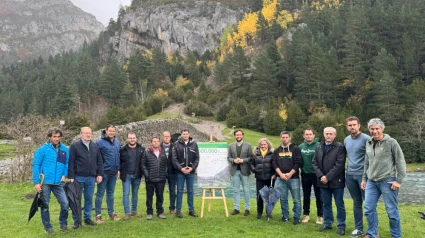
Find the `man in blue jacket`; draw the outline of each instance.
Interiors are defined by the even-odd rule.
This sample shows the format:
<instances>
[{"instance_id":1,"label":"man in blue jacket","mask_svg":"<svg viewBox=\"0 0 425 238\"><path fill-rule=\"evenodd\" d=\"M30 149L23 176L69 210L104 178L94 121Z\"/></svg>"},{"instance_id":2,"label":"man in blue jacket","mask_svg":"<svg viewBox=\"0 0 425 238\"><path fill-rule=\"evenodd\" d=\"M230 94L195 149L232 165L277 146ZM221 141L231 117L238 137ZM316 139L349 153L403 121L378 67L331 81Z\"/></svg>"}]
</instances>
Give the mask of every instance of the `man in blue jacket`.
<instances>
[{"instance_id":1,"label":"man in blue jacket","mask_svg":"<svg viewBox=\"0 0 425 238\"><path fill-rule=\"evenodd\" d=\"M103 181L97 185L97 190L95 202L96 222L98 225L104 222L102 219L101 215L102 201L106 189L106 198L108 213L108 217L113 220L121 220L114 211L114 193L120 165L120 156L119 152L120 148L120 143L115 137L116 127L110 123L102 133L101 137L96 143L100 150L103 160L104 168Z\"/></svg>"},{"instance_id":2,"label":"man in blue jacket","mask_svg":"<svg viewBox=\"0 0 425 238\"><path fill-rule=\"evenodd\" d=\"M67 226L68 210L68 201L64 189L64 182L68 174L69 151L67 147L60 142L64 132L57 128L50 128L47 134L50 139L35 152L32 164L32 174L34 187L37 192L42 192L47 204L49 204L51 191L54 194L61 207L59 219L60 226L60 230L64 232L68 232ZM41 208L41 217L44 228L49 235L54 234L53 227L50 222L50 214L48 208ZM44 179L43 188L41 185L41 179L40 174L44 174Z\"/></svg>"}]
</instances>

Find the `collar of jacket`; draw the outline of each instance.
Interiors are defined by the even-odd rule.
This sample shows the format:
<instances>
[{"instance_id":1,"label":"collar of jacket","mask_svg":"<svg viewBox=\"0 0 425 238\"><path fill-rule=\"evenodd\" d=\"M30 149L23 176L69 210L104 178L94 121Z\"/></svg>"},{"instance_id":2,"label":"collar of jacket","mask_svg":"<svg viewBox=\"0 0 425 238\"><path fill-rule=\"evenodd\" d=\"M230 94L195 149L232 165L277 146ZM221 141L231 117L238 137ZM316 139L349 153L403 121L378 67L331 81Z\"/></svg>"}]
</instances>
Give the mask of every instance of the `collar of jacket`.
<instances>
[{"instance_id":1,"label":"collar of jacket","mask_svg":"<svg viewBox=\"0 0 425 238\"><path fill-rule=\"evenodd\" d=\"M153 146L151 144L149 147L149 151L153 154L154 154ZM161 155L162 151L162 149L160 146L159 148L159 152Z\"/></svg>"},{"instance_id":2,"label":"collar of jacket","mask_svg":"<svg viewBox=\"0 0 425 238\"><path fill-rule=\"evenodd\" d=\"M188 145L193 141L192 137L189 137L187 145ZM180 138L178 141L180 143L185 144L185 141L184 143L183 139Z\"/></svg>"}]
</instances>

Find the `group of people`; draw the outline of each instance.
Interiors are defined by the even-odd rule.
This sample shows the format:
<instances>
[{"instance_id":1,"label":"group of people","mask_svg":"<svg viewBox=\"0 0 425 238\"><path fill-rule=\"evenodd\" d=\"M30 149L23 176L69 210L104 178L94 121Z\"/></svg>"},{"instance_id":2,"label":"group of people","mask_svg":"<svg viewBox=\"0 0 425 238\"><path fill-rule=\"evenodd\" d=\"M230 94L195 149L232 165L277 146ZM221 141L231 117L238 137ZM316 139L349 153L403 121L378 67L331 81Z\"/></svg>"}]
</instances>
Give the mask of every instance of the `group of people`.
<instances>
[{"instance_id":1,"label":"group of people","mask_svg":"<svg viewBox=\"0 0 425 238\"><path fill-rule=\"evenodd\" d=\"M199 152L197 144L190 136L189 130L183 129L179 138L175 143L171 143L171 136L169 131L163 131L162 136L156 135L152 136L150 145L146 149L138 143L136 134L132 132L127 134L127 144L121 147L119 140L115 137L116 129L114 125L108 125L102 133L101 138L95 142L92 141L92 130L88 127L82 127L80 134L80 139L71 144L68 149L61 141L64 132L58 128L49 128L47 135L49 139L46 143L36 150L32 164L32 174L35 190L42 193L47 204L49 204L51 191L55 195L61 207L59 216L60 230L68 233L67 222L69 205L64 189L66 177L70 183L78 182L80 186L80 197L84 197L84 224L91 226L104 223L101 212L103 198L106 190L106 198L108 218L116 221L121 219L114 211L114 195L117 178L121 178L123 193L122 201L125 215L122 220L129 220L131 216L143 217L137 210L138 194L142 176L146 180L146 220L153 220L153 196L156 195L156 216L161 219L166 219L163 206L165 184L168 179L170 195L170 214L175 214L177 218L182 218L182 200L185 183L187 191L189 212L189 216L198 217L194 210L194 196L193 189L195 177L195 171L199 163ZM41 216L45 231L49 234L54 234L53 226L50 222L49 208L41 208ZM97 184L95 203L95 221L91 219L92 199L94 195L95 184ZM73 215L74 224L72 228L77 229L81 226L81 219ZM43 174L44 182L41 181L39 174ZM131 210L130 205L130 190L131 192Z\"/></svg>"},{"instance_id":2,"label":"group of people","mask_svg":"<svg viewBox=\"0 0 425 238\"><path fill-rule=\"evenodd\" d=\"M303 134L304 142L298 146L291 143L290 133L286 130L280 133L281 144L274 150L272 143L266 138L260 139L253 152L250 144L243 141L244 135L243 130L234 130L234 136L237 141L229 146L228 155L233 187L234 209L232 215L240 214L240 188L242 184L244 199L244 215L249 216L250 209L249 175L255 173L257 197L257 218L262 219L264 204L259 192L264 186L274 186L280 194L280 201L282 216L281 221L287 223L290 219L288 197L290 192L293 200L293 225L310 222L310 199L312 186L315 194L317 213L316 223L322 226L317 230L321 232L332 229L334 221L332 203L334 199L337 210L337 235L345 235L346 225L346 213L344 201L344 188L347 187L353 200L354 229L349 236L356 237L366 235L365 238L379 238L378 226L377 203L382 194L389 220L391 237L398 238L402 237L397 196L406 172L406 165L403 153L397 141L388 135L383 133L385 126L384 122L378 118L371 119L367 124L371 137L361 132L359 118L352 116L346 119L346 127L350 134L345 138L344 143L336 142L336 129L332 127L326 127L323 132L324 141L320 142L315 138L315 133L312 128L304 130ZM368 226L365 232L363 224L363 213L367 220ZM303 207L301 210L301 187L303 192ZM268 219L272 216L267 213Z\"/></svg>"},{"instance_id":3,"label":"group of people","mask_svg":"<svg viewBox=\"0 0 425 238\"><path fill-rule=\"evenodd\" d=\"M404 155L397 141L383 132L385 125L383 121L377 118L371 119L367 124L371 137L361 132L359 119L353 116L346 119L346 127L350 134L346 137L343 144L336 141L336 128L326 127L323 132L324 140L319 143L312 128L303 131L304 142L298 146L291 143L291 137L289 131L281 131L280 136L281 143L276 150L267 138L261 138L253 151L249 143L243 141L244 135L242 130L234 130L236 142L229 145L228 158L233 187L234 209L232 215L240 214L240 188L242 184L244 199L244 216L250 215L249 175L255 173L257 197L257 218L262 219L264 204L259 192L265 186L274 186L279 191L282 216L281 221L288 223L290 219L288 197L290 191L293 201L293 225L310 222L310 199L312 186L315 194L317 213L316 224L322 225L318 231L331 230L334 222L332 207L332 196L335 202L337 210L337 234L344 235L346 227L346 214L343 196L346 185L353 200L354 228L350 236L361 236L366 234L365 238L379 238L378 231L377 201L382 194L389 219L391 236L397 238L401 237L401 229L397 198L406 170ZM153 195L156 194L156 212L159 219L166 219L163 206L165 185L168 181L170 200L169 212L182 219L182 197L186 181L189 215L195 217L193 188L195 179L195 171L199 163L199 152L197 144L191 137L187 129L181 130L181 137L172 144L170 132L164 131L161 136L153 136L147 149L137 143L137 134L130 132L127 136L127 143L123 148L115 137L116 129L114 125L108 125L97 142L92 142L92 130L88 127L81 128L81 138L70 145L69 149L61 143L62 131L57 128L48 129L49 140L35 152L33 163L33 179L36 192L42 192L48 204L51 191L55 195L61 207L59 219L60 231L67 232L68 203L64 190L64 182L67 177L71 183L77 180L81 186L80 196L84 196L84 223L89 226L103 223L101 211L103 197L106 191L108 217L113 220L120 220L114 209L114 192L118 176L122 181L124 214L123 220L129 220L131 216L142 217L137 211L138 191L143 175L146 183L146 219L151 220L153 216ZM48 209L42 208L41 215L44 228L48 234L54 234ZM95 203L96 221L91 220L92 199L96 182L97 188ZM74 224L73 228L77 229L82 225L73 213ZM368 222L368 228L364 233L363 220L363 213ZM42 186L39 177L41 173L46 177ZM301 210L301 187L303 192L303 207ZM131 203L131 211L129 202L130 190L132 194Z\"/></svg>"}]
</instances>

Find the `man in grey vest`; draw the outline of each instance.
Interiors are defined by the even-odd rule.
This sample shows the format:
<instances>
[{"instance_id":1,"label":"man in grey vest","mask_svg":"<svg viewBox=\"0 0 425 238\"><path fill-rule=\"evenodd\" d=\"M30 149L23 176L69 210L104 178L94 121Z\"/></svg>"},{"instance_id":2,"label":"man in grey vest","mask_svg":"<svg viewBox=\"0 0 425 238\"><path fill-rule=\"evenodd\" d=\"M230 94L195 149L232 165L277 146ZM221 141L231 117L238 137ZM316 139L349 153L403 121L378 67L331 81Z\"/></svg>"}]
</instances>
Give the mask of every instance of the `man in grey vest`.
<instances>
[{"instance_id":1,"label":"man in grey vest","mask_svg":"<svg viewBox=\"0 0 425 238\"><path fill-rule=\"evenodd\" d=\"M236 141L229 146L227 158L230 164L230 170L232 177L233 188L234 206L234 210L230 215L235 215L240 213L239 205L240 201L240 186L242 182L244 194L245 210L244 216L248 216L250 213L250 203L249 186L248 182L250 173L251 173L249 163L250 159L252 155L252 148L250 144L243 141L244 134L242 130L235 130L234 134Z\"/></svg>"}]
</instances>

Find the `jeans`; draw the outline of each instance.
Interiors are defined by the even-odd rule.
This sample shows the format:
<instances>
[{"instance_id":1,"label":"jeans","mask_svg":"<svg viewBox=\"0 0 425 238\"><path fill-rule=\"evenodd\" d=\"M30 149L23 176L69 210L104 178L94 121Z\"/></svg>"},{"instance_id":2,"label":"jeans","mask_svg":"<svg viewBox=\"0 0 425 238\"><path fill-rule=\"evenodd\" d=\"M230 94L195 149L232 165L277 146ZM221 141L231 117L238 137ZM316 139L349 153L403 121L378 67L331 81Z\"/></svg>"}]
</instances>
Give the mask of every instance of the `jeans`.
<instances>
[{"instance_id":1,"label":"jeans","mask_svg":"<svg viewBox=\"0 0 425 238\"><path fill-rule=\"evenodd\" d=\"M194 211L194 202L193 204L194 198L194 183L195 175L192 173L188 174L184 174L179 172L177 175L177 189L178 187L177 196L177 204L176 209L177 211L181 211L182 205L182 196L183 198L184 184L186 180L187 194L187 201L189 209L189 211Z\"/></svg>"},{"instance_id":2,"label":"jeans","mask_svg":"<svg viewBox=\"0 0 425 238\"><path fill-rule=\"evenodd\" d=\"M362 205L365 198L365 192L360 187L360 185L362 181L362 175L347 175L346 178L346 185L348 189L353 200L353 209L355 225L355 229L363 231L363 209Z\"/></svg>"},{"instance_id":3,"label":"jeans","mask_svg":"<svg viewBox=\"0 0 425 238\"><path fill-rule=\"evenodd\" d=\"M126 174L126 181L122 183L123 192L123 196L122 200L125 214L130 214L129 201L130 188L131 186L132 202L132 207L131 212L137 212L138 194L139 187L141 182L141 178L134 178L134 175L130 174Z\"/></svg>"},{"instance_id":4,"label":"jeans","mask_svg":"<svg viewBox=\"0 0 425 238\"><path fill-rule=\"evenodd\" d=\"M303 193L303 214L305 215L309 215L310 213L310 207L311 187L313 186L315 196L316 200L317 216L319 217L323 217L323 203L320 191L320 189L317 185L317 178L315 174L302 174L301 180Z\"/></svg>"},{"instance_id":5,"label":"jeans","mask_svg":"<svg viewBox=\"0 0 425 238\"><path fill-rule=\"evenodd\" d=\"M398 190L391 190L391 184L387 184L390 182L395 181L395 178L389 178L382 181L377 181L367 180L365 195L364 211L366 218L368 222L368 227L366 233L368 235L374 237L378 236L378 215L376 209L378 200L381 195L383 196L384 203L387 214L388 214L390 229L391 236L396 238L400 238L402 233L401 231L400 218L398 207Z\"/></svg>"},{"instance_id":6,"label":"jeans","mask_svg":"<svg viewBox=\"0 0 425 238\"><path fill-rule=\"evenodd\" d=\"M333 195L335 202L337 210L337 220L338 224L337 227L340 228L344 228L345 230L346 225L345 220L346 222L346 214L344 202L343 198L344 192L344 188L321 188L321 193L324 206L324 226L328 227L332 227L334 220L332 208L332 195Z\"/></svg>"},{"instance_id":7,"label":"jeans","mask_svg":"<svg viewBox=\"0 0 425 238\"><path fill-rule=\"evenodd\" d=\"M275 186L277 190L281 193L280 200L281 205L281 209L283 217L289 219L288 198L288 190L289 192L290 190L293 201L294 206L293 207L294 218L298 220L301 216L301 211L300 190L300 180L301 179L297 178L290 179L286 181L281 179L282 178L277 178Z\"/></svg>"},{"instance_id":8,"label":"jeans","mask_svg":"<svg viewBox=\"0 0 425 238\"><path fill-rule=\"evenodd\" d=\"M84 191L84 220L91 219L92 201L93 196L94 192L95 182L95 177L90 177L76 176L74 179L80 183L80 197L82 197ZM73 213L73 218L74 222L77 222L77 217Z\"/></svg>"},{"instance_id":9,"label":"jeans","mask_svg":"<svg viewBox=\"0 0 425 238\"><path fill-rule=\"evenodd\" d=\"M106 189L107 196L106 194L106 199L108 211L108 215L114 213L114 192L117 179L117 174L104 174L102 180L102 182L97 185L97 189L95 203L95 207L96 215L97 215L101 214L102 204L103 197Z\"/></svg>"},{"instance_id":10,"label":"jeans","mask_svg":"<svg viewBox=\"0 0 425 238\"><path fill-rule=\"evenodd\" d=\"M240 202L240 188L241 182L243 188L244 194L245 210L250 210L250 205L249 184L249 176L245 176L242 174L240 170L236 170L235 174L232 177L233 188L234 208L236 210L240 210L239 206Z\"/></svg>"},{"instance_id":11,"label":"jeans","mask_svg":"<svg viewBox=\"0 0 425 238\"><path fill-rule=\"evenodd\" d=\"M153 202L153 198L154 192L156 195L156 210L158 216L164 212L163 206L164 196L163 197L165 185L165 181L159 182L151 182L147 181L146 184L146 200L147 214L149 215L153 215L153 210L152 206Z\"/></svg>"},{"instance_id":12,"label":"jeans","mask_svg":"<svg viewBox=\"0 0 425 238\"><path fill-rule=\"evenodd\" d=\"M168 174L167 178L168 182L169 192L169 199L170 201L169 210L175 210L176 208L176 202L177 192L176 188L177 184L177 174Z\"/></svg>"},{"instance_id":13,"label":"jeans","mask_svg":"<svg viewBox=\"0 0 425 238\"><path fill-rule=\"evenodd\" d=\"M264 205L263 199L259 193L260 190L265 186L269 187L271 184L271 179L266 180L256 179L256 185L257 203L257 214L260 215L263 213ZM272 214L267 214L270 215Z\"/></svg>"},{"instance_id":14,"label":"jeans","mask_svg":"<svg viewBox=\"0 0 425 238\"><path fill-rule=\"evenodd\" d=\"M58 185L56 185L44 184L42 188L42 193L47 204L49 205L50 203L50 195L52 191L61 207L60 210L59 221L60 227L62 227L67 226L68 210L68 202L64 189L64 182L62 182ZM40 213L41 213L41 217L43 225L45 230L50 229L53 227L50 222L50 216L49 209L43 208Z\"/></svg>"}]
</instances>

